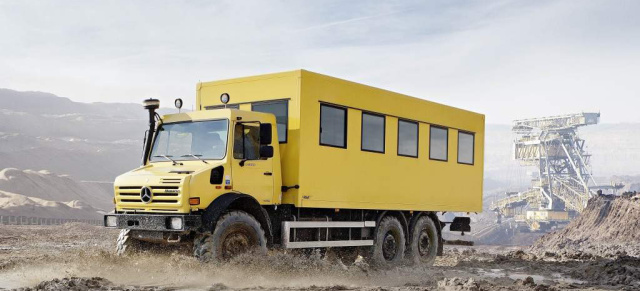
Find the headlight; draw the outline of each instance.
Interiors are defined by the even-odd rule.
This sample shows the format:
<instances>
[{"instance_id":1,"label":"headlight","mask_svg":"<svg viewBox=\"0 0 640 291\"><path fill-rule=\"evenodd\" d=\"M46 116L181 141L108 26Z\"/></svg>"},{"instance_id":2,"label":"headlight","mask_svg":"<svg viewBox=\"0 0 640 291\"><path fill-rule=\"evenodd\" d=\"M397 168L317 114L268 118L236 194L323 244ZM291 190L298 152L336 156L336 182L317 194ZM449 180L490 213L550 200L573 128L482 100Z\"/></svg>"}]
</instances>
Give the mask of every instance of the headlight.
<instances>
[{"instance_id":1,"label":"headlight","mask_svg":"<svg viewBox=\"0 0 640 291\"><path fill-rule=\"evenodd\" d=\"M117 225L117 217L115 216L106 216L106 220L105 221L106 227L116 227Z\"/></svg>"},{"instance_id":2,"label":"headlight","mask_svg":"<svg viewBox=\"0 0 640 291\"><path fill-rule=\"evenodd\" d=\"M170 228L173 229L178 230L183 228L183 219L180 217L171 217L170 220Z\"/></svg>"}]
</instances>

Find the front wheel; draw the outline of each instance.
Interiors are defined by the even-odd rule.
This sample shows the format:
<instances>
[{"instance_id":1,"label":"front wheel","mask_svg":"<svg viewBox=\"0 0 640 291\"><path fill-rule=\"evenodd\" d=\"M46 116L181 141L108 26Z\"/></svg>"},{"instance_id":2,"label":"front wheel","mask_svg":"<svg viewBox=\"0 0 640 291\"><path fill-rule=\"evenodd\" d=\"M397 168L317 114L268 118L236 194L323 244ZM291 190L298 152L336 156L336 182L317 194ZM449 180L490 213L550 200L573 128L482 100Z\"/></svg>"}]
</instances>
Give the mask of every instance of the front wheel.
<instances>
[{"instance_id":1,"label":"front wheel","mask_svg":"<svg viewBox=\"0 0 640 291\"><path fill-rule=\"evenodd\" d=\"M194 241L194 254L199 260L207 262L212 261L225 261L244 253L255 251L265 254L267 250L266 245L267 240L265 234L260 224L253 216L243 211L230 211L219 219L213 232L207 232L197 235Z\"/></svg>"},{"instance_id":2,"label":"front wheel","mask_svg":"<svg viewBox=\"0 0 640 291\"><path fill-rule=\"evenodd\" d=\"M420 264L433 265L435 261L439 245L439 241L438 232L434 222L432 219L426 216L422 216L416 222L412 230L411 242L409 243L408 258L413 264Z\"/></svg>"},{"instance_id":3,"label":"front wheel","mask_svg":"<svg viewBox=\"0 0 640 291\"><path fill-rule=\"evenodd\" d=\"M132 237L132 231L129 229L122 229L119 234L117 241L116 248L116 256L122 256L142 251L143 249L143 242L139 241Z\"/></svg>"}]
</instances>

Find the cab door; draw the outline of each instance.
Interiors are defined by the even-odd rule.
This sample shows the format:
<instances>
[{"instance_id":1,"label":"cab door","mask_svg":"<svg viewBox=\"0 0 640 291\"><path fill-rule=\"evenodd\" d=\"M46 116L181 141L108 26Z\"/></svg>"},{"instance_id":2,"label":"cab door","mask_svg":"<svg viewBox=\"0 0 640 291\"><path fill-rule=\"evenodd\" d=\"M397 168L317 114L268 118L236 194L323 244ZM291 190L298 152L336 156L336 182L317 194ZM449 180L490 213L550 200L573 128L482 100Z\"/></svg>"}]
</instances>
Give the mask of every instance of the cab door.
<instances>
[{"instance_id":1,"label":"cab door","mask_svg":"<svg viewBox=\"0 0 640 291\"><path fill-rule=\"evenodd\" d=\"M274 190L273 170L272 159L264 158L260 158L260 123L256 122L237 122L234 127L233 155L232 164L232 185L234 190L254 197L260 204L270 204L272 201Z\"/></svg>"}]
</instances>

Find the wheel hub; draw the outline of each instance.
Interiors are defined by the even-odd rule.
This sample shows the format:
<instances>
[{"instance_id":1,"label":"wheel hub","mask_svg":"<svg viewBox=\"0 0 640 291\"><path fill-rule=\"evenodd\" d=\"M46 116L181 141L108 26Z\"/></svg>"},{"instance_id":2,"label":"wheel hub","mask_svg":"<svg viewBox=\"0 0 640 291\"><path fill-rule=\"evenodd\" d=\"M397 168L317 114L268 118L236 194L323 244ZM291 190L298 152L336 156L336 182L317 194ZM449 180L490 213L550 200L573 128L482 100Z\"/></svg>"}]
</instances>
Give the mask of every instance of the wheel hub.
<instances>
[{"instance_id":1,"label":"wheel hub","mask_svg":"<svg viewBox=\"0 0 640 291\"><path fill-rule=\"evenodd\" d=\"M395 238L391 233L387 233L384 238L382 248L383 254L383 258L384 256L385 260L389 261L393 260L396 256L398 247L397 242Z\"/></svg>"},{"instance_id":2,"label":"wheel hub","mask_svg":"<svg viewBox=\"0 0 640 291\"><path fill-rule=\"evenodd\" d=\"M248 251L251 244L251 240L246 234L239 232L235 232L226 237L223 243L223 258L227 259L246 252Z\"/></svg>"},{"instance_id":3,"label":"wheel hub","mask_svg":"<svg viewBox=\"0 0 640 291\"><path fill-rule=\"evenodd\" d=\"M420 234L418 238L418 249L420 256L428 256L430 251L430 239L428 234L424 229Z\"/></svg>"}]
</instances>

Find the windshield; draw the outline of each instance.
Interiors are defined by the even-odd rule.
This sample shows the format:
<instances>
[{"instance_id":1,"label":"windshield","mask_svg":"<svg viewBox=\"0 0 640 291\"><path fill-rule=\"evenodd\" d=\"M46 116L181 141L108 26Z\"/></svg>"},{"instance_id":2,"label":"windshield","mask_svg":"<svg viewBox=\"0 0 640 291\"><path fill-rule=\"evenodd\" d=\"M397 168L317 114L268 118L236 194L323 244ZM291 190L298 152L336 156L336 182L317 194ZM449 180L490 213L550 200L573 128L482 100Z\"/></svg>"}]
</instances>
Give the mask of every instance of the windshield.
<instances>
[{"instance_id":1,"label":"windshield","mask_svg":"<svg viewBox=\"0 0 640 291\"><path fill-rule=\"evenodd\" d=\"M199 159L206 160L208 159L219 160L225 157L226 152L228 125L228 120L215 120L211 121L189 122L164 124L158 127L158 131L151 154L150 161L153 162L173 160L195 160Z\"/></svg>"}]
</instances>

